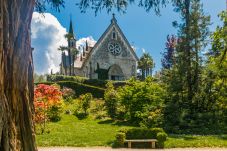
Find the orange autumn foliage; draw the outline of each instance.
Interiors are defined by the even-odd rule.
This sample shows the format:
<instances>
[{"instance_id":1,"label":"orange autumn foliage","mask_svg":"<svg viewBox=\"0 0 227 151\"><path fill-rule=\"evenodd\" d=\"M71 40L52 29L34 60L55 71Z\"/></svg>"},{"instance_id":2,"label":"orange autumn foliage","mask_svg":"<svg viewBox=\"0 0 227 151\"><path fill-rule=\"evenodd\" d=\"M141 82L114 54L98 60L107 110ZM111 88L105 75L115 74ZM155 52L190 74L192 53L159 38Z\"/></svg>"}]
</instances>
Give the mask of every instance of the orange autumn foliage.
<instances>
[{"instance_id":1,"label":"orange autumn foliage","mask_svg":"<svg viewBox=\"0 0 227 151\"><path fill-rule=\"evenodd\" d=\"M54 85L50 85L40 84L36 86L34 92L34 100L35 114L34 119L35 123L43 123L47 120L46 113L50 107L54 106L58 106L61 105L62 96L62 92L61 92L59 87Z\"/></svg>"}]
</instances>

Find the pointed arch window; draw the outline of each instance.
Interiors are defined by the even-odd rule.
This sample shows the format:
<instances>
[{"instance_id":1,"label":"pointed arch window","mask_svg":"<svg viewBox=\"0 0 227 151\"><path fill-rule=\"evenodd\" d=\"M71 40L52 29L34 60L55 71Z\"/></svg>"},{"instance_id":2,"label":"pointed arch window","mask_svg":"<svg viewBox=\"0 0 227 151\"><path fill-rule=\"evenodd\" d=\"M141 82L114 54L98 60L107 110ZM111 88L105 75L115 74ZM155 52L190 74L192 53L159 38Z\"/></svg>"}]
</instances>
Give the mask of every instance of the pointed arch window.
<instances>
[{"instance_id":1,"label":"pointed arch window","mask_svg":"<svg viewBox=\"0 0 227 151\"><path fill-rule=\"evenodd\" d=\"M113 28L112 35L112 39L116 40L116 33L115 28Z\"/></svg>"}]
</instances>

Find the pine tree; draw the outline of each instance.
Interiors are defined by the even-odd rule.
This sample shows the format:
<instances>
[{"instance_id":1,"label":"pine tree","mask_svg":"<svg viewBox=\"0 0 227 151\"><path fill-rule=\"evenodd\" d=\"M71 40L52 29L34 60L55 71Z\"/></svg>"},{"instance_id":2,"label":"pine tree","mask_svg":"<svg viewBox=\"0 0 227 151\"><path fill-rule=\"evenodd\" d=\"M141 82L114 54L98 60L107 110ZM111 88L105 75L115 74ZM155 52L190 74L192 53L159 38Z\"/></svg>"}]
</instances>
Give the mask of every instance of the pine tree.
<instances>
[{"instance_id":1,"label":"pine tree","mask_svg":"<svg viewBox=\"0 0 227 151\"><path fill-rule=\"evenodd\" d=\"M178 35L179 40L178 41L175 50L174 59L175 63L170 69L164 72L164 76L163 80L167 83L168 92L170 93L171 97L167 107L167 112L169 108L173 108L174 102L179 105L175 108L180 113L178 122L181 123L180 125L185 128L192 126L193 125L187 124L196 118L194 116L199 109L199 99L196 98L200 95L201 89L200 85L202 81L203 57L201 52L202 52L207 43L207 39L209 35L208 25L210 24L210 17L204 15L202 7L200 0L192 0L178 1L176 0L175 2L177 10L181 13L182 19L182 23L178 24L174 21L174 25L179 28Z\"/></svg>"}]
</instances>

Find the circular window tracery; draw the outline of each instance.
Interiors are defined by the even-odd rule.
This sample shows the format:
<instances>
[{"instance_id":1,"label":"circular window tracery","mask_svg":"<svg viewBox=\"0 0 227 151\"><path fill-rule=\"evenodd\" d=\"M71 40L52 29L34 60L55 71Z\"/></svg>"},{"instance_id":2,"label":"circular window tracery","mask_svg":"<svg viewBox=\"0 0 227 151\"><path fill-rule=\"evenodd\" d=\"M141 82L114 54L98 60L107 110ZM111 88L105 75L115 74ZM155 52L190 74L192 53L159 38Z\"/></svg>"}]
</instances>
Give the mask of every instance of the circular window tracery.
<instances>
[{"instance_id":1,"label":"circular window tracery","mask_svg":"<svg viewBox=\"0 0 227 151\"><path fill-rule=\"evenodd\" d=\"M108 51L112 53L114 55L119 55L120 54L122 49L121 48L121 47L118 43L114 42L110 43L108 45Z\"/></svg>"}]
</instances>

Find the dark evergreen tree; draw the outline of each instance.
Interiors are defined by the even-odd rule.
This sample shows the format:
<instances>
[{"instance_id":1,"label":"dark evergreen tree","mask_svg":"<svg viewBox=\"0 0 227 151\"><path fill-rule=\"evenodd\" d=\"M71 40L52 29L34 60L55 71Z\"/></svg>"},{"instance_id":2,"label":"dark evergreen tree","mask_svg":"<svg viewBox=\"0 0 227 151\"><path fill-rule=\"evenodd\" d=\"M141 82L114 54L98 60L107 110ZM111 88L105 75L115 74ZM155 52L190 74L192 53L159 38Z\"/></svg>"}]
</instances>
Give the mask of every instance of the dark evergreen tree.
<instances>
[{"instance_id":1,"label":"dark evergreen tree","mask_svg":"<svg viewBox=\"0 0 227 151\"><path fill-rule=\"evenodd\" d=\"M169 92L171 96L167 102L166 115L175 107L175 112L179 113L177 122L182 129L190 129L196 126L197 112L201 109L199 105L201 101L198 96L200 96L202 87L198 86L202 84L202 79L203 59L202 52L207 43L207 39L209 35L208 26L210 24L210 20L209 16L205 16L203 12L202 6L199 0L186 0L184 1L175 1L176 6L176 10L180 12L182 17L182 23L180 24L174 22L174 25L179 28L178 35L179 39L177 43L174 55L175 64L169 69L167 71L165 70L163 79L165 83L167 83L168 92ZM176 123L172 123L168 114L167 119L168 124L174 125Z\"/></svg>"}]
</instances>

